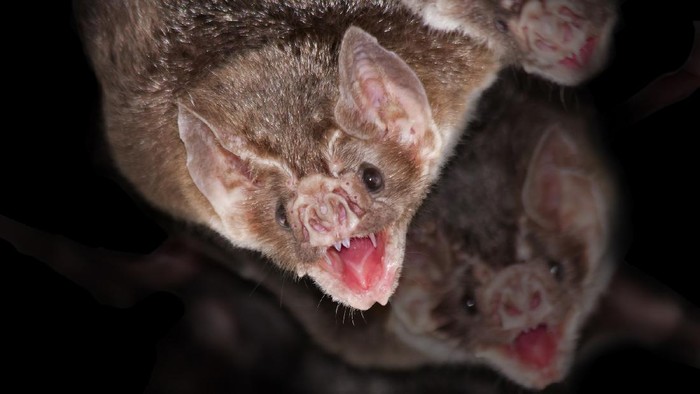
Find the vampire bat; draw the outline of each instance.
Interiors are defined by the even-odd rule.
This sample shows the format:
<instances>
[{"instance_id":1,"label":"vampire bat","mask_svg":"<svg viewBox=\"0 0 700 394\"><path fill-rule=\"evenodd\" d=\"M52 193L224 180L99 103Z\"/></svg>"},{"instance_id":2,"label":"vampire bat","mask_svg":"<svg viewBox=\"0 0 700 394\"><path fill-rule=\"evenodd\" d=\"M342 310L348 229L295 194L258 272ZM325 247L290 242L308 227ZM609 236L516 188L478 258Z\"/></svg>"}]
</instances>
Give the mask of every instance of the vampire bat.
<instances>
[{"instance_id":1,"label":"vampire bat","mask_svg":"<svg viewBox=\"0 0 700 394\"><path fill-rule=\"evenodd\" d=\"M421 16L425 23L437 29L451 31L460 31L483 40L500 55L504 62L522 67L527 72L564 85L576 85L590 78L604 67L609 53L613 29L617 18L616 2L611 0L411 0L402 0L405 5Z\"/></svg>"},{"instance_id":2,"label":"vampire bat","mask_svg":"<svg viewBox=\"0 0 700 394\"><path fill-rule=\"evenodd\" d=\"M309 276L336 301L364 311L376 302L385 304L397 285L403 259L406 228L472 110L481 91L492 83L499 65L491 49L464 35L431 31L397 2L386 0L354 2L328 1L131 1L123 2L79 1L76 13L85 47L101 87L105 132L116 167L130 185L152 205L174 217L213 230L235 246L260 252L285 270Z\"/></svg>"},{"instance_id":3,"label":"vampire bat","mask_svg":"<svg viewBox=\"0 0 700 394\"><path fill-rule=\"evenodd\" d=\"M613 270L613 249L610 242L615 223L616 195L611 168L604 158L593 132L598 129L591 111L586 108L557 102L537 94L537 83L529 83L526 90L503 80L484 98L478 126L473 127L457 158L411 232L404 281L392 302L393 312L389 327L406 343L418 349L434 361L468 361L488 364L523 386L539 389L564 378L571 364L580 330L606 286Z\"/></svg>"}]
</instances>

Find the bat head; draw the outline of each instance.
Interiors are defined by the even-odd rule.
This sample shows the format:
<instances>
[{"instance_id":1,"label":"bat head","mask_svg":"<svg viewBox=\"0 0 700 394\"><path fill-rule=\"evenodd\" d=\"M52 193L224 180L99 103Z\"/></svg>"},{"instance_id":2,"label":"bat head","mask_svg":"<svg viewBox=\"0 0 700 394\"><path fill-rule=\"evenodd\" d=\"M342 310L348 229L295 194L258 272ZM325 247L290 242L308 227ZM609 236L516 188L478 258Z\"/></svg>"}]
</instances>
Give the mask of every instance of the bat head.
<instances>
[{"instance_id":1,"label":"bat head","mask_svg":"<svg viewBox=\"0 0 700 394\"><path fill-rule=\"evenodd\" d=\"M617 14L614 0L426 0L402 0L403 4L422 17L426 24L439 30L458 30L484 42L508 63L520 65L525 71L562 85L576 85L590 78L602 69L608 57L613 29Z\"/></svg>"},{"instance_id":2,"label":"bat head","mask_svg":"<svg viewBox=\"0 0 700 394\"><path fill-rule=\"evenodd\" d=\"M191 179L215 212L211 225L234 245L262 252L281 268L309 276L336 301L363 311L375 303L386 304L396 287L402 264L408 223L425 195L436 168L442 145L434 123L424 88L412 70L395 54L383 48L374 37L356 27L350 27L340 42L329 38L297 41L239 55L223 68L213 70L183 96L178 113L179 132L187 153L187 166Z\"/></svg>"},{"instance_id":3,"label":"bat head","mask_svg":"<svg viewBox=\"0 0 700 394\"><path fill-rule=\"evenodd\" d=\"M616 14L613 2L608 0L588 0L584 1L562 0L501 0L501 8L507 12L494 20L502 34L515 42L514 48L517 60L527 72L541 76L547 79L563 85L575 85L589 78L601 70L606 63L610 50L612 32L616 19Z\"/></svg>"},{"instance_id":4,"label":"bat head","mask_svg":"<svg viewBox=\"0 0 700 394\"><path fill-rule=\"evenodd\" d=\"M422 215L409 234L405 267L401 285L392 301L392 318L389 326L408 344L439 361L463 361L487 364L523 386L540 389L565 377L572 361L580 328L607 284L612 270L605 254L610 200L606 194L608 188L584 143L566 131L568 126L551 125L539 137L522 175L517 176L519 186L516 190L490 189L479 199L461 199L457 190L474 190L479 181L459 182L481 172L492 178L508 178L496 168L475 169L470 161L459 161L445 173L441 184L458 181L444 193L439 187L437 197L426 204L439 207L450 201L455 205L468 200L475 210L497 212L466 217L470 224L462 225L456 216ZM489 132L492 143L497 136ZM503 203L491 203L486 200L499 200Z\"/></svg>"}]
</instances>

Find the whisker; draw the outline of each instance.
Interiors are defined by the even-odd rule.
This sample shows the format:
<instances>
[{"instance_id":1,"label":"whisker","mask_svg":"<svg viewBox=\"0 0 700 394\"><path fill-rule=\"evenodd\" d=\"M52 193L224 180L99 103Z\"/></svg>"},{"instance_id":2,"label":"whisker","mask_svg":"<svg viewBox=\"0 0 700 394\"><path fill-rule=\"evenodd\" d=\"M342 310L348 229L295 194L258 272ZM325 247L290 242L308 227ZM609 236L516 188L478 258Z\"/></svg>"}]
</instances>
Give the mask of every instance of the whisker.
<instances>
[{"instance_id":1,"label":"whisker","mask_svg":"<svg viewBox=\"0 0 700 394\"><path fill-rule=\"evenodd\" d=\"M265 264L263 269L263 273L262 277L258 280L257 280L255 285L251 290L248 295L249 297L253 295L260 286L261 286L262 282L266 280L271 271L271 266L267 264Z\"/></svg>"},{"instance_id":2,"label":"whisker","mask_svg":"<svg viewBox=\"0 0 700 394\"><path fill-rule=\"evenodd\" d=\"M560 98L561 102L564 107L564 108L566 112L566 101L564 96L565 92L565 90L563 87L559 87L560 94Z\"/></svg>"},{"instance_id":3,"label":"whisker","mask_svg":"<svg viewBox=\"0 0 700 394\"><path fill-rule=\"evenodd\" d=\"M282 298L283 300L284 289L286 281L287 275L283 275L282 278L282 283L279 298L279 306L282 307L283 305Z\"/></svg>"}]
</instances>

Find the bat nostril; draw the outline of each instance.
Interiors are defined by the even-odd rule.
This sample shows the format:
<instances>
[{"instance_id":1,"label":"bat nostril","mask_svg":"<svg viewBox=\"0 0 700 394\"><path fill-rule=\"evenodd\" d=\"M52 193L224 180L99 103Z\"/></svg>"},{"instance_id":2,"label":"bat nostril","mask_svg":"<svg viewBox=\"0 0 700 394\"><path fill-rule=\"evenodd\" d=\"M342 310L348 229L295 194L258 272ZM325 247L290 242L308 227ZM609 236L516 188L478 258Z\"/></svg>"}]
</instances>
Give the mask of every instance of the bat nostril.
<instances>
[{"instance_id":1,"label":"bat nostril","mask_svg":"<svg viewBox=\"0 0 700 394\"><path fill-rule=\"evenodd\" d=\"M507 314L511 316L518 316L522 314L522 311L513 304L513 303L509 301L504 304L504 309L506 313Z\"/></svg>"},{"instance_id":2,"label":"bat nostril","mask_svg":"<svg viewBox=\"0 0 700 394\"><path fill-rule=\"evenodd\" d=\"M328 233L329 229L322 224L319 220L312 218L308 220L308 224L311 228L317 232L322 233Z\"/></svg>"},{"instance_id":3,"label":"bat nostril","mask_svg":"<svg viewBox=\"0 0 700 394\"><path fill-rule=\"evenodd\" d=\"M570 42L573 38L573 32L571 24L565 22L560 25L562 43L566 43Z\"/></svg>"},{"instance_id":4,"label":"bat nostril","mask_svg":"<svg viewBox=\"0 0 700 394\"><path fill-rule=\"evenodd\" d=\"M337 210L337 220L340 225L344 225L346 222L347 217L347 213L345 208L343 204L339 204Z\"/></svg>"},{"instance_id":5,"label":"bat nostril","mask_svg":"<svg viewBox=\"0 0 700 394\"><path fill-rule=\"evenodd\" d=\"M530 310L535 310L540 306L542 299L541 295L539 291L535 291L532 295L530 299Z\"/></svg>"}]
</instances>

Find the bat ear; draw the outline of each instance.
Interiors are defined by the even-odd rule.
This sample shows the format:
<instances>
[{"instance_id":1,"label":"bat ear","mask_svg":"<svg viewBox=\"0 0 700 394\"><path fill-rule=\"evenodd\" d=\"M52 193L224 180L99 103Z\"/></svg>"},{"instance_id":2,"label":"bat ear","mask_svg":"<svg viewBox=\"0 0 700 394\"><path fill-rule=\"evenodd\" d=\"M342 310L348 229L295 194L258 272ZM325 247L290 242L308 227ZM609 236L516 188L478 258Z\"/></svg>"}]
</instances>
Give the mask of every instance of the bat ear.
<instances>
[{"instance_id":1,"label":"bat ear","mask_svg":"<svg viewBox=\"0 0 700 394\"><path fill-rule=\"evenodd\" d=\"M374 37L357 27L350 27L345 34L341 46L339 57L339 83L340 97L335 109L336 120L347 133L360 139L381 140L391 139L412 150L417 154L422 150L431 149L437 136L425 89L416 75L400 57L382 47Z\"/></svg>"},{"instance_id":2,"label":"bat ear","mask_svg":"<svg viewBox=\"0 0 700 394\"><path fill-rule=\"evenodd\" d=\"M242 202L248 197L247 193L255 188L255 185L248 159L250 156L240 140L235 138L230 138L224 142L221 138L221 134L201 116L192 110L180 104L178 115L178 125L180 138L184 143L187 154L187 167L191 177L197 187L208 200L221 218L242 217L244 215L235 215L236 211L240 210Z\"/></svg>"},{"instance_id":3,"label":"bat ear","mask_svg":"<svg viewBox=\"0 0 700 394\"><path fill-rule=\"evenodd\" d=\"M604 211L601 185L585 166L584 153L579 145L555 125L541 137L530 163L523 190L522 201L527 214L541 226L560 232L572 233L587 240L592 233L601 236L604 220L602 216Z\"/></svg>"}]
</instances>

